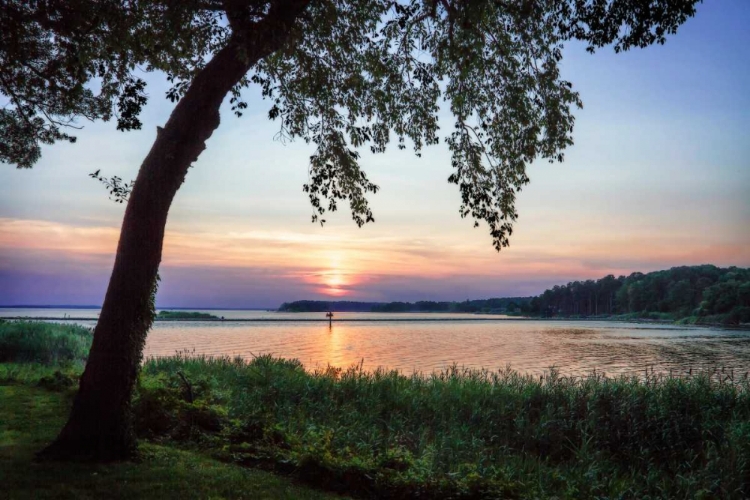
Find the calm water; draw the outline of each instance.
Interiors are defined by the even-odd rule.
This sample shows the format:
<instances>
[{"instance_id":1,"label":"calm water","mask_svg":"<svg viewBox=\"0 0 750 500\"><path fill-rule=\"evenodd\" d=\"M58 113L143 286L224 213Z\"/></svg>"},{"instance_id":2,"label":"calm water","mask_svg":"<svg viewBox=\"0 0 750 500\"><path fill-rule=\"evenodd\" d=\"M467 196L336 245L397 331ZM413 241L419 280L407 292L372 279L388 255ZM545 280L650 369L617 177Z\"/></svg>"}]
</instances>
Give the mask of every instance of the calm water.
<instances>
[{"instance_id":1,"label":"calm water","mask_svg":"<svg viewBox=\"0 0 750 500\"><path fill-rule=\"evenodd\" d=\"M750 370L750 332L708 328L587 321L550 321L518 320L476 315L336 313L337 319L329 330L328 322L298 321L322 318L322 313L300 314L255 311L206 311L229 319L252 319L248 322L157 322L147 338L146 356L164 356L187 350L196 354L241 356L246 358L267 353L282 357L299 359L309 368L329 364L345 367L362 362L367 370L380 366L410 372L414 370L431 372L455 363L469 367L496 369L509 365L520 372L540 373L554 366L567 374L586 374L595 369L610 374L643 372L647 367L657 371L682 370L721 366L743 373ZM98 310L0 309L0 316L71 317L92 319L76 322L89 326L94 325Z\"/></svg>"}]
</instances>

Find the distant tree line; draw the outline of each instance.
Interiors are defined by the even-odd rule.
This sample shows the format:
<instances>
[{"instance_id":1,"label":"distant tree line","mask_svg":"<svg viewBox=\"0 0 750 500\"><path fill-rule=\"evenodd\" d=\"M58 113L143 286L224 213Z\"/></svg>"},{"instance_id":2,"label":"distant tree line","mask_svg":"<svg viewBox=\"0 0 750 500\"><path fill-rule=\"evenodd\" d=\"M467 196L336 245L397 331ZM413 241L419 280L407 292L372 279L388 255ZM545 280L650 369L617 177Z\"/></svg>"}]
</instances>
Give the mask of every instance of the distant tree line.
<instances>
[{"instance_id":1,"label":"distant tree line","mask_svg":"<svg viewBox=\"0 0 750 500\"><path fill-rule=\"evenodd\" d=\"M289 312L323 312L327 311L348 312L458 312L481 313L513 313L528 310L531 297L510 297L508 298L495 298L476 300L468 300L461 302L437 301L397 302L386 302L324 301L302 300L282 304L278 311Z\"/></svg>"},{"instance_id":2,"label":"distant tree line","mask_svg":"<svg viewBox=\"0 0 750 500\"><path fill-rule=\"evenodd\" d=\"M597 280L576 281L560 286L555 286L530 301L527 312L533 315L548 316L586 316L628 314L636 316L676 319L687 318L697 322L720 322L730 324L750 322L750 269L733 267L721 268L711 265L674 267L670 269L648 273L635 272L626 277L609 275Z\"/></svg>"},{"instance_id":3,"label":"distant tree line","mask_svg":"<svg viewBox=\"0 0 750 500\"><path fill-rule=\"evenodd\" d=\"M473 300L466 300L462 302L434 301L400 302L392 302L379 304L371 309L374 312L455 312L478 313L497 313L520 312L523 306L528 306L532 297L510 297L506 298L496 298Z\"/></svg>"},{"instance_id":4,"label":"distant tree line","mask_svg":"<svg viewBox=\"0 0 750 500\"><path fill-rule=\"evenodd\" d=\"M458 301L374 302L301 300L282 304L279 310L290 312L430 312L501 313L548 317L581 317L627 315L631 317L731 324L750 323L750 269L737 267L721 268L711 265L673 267L668 270L645 273L635 272L626 277L609 275L597 280L576 281L552 287L536 297L513 297Z\"/></svg>"},{"instance_id":5,"label":"distant tree line","mask_svg":"<svg viewBox=\"0 0 750 500\"><path fill-rule=\"evenodd\" d=\"M283 303L278 310L282 312L325 312L329 311L344 312L368 312L379 303L372 302L340 301L327 301L305 300L298 301L288 302Z\"/></svg>"}]
</instances>

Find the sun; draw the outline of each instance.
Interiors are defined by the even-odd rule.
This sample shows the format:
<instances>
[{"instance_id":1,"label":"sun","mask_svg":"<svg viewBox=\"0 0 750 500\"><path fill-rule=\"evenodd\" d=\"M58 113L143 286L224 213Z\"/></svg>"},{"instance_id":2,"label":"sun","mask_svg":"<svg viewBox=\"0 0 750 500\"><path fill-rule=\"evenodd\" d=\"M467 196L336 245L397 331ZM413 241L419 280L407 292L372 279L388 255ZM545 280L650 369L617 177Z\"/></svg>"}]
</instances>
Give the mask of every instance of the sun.
<instances>
[{"instance_id":1,"label":"sun","mask_svg":"<svg viewBox=\"0 0 750 500\"><path fill-rule=\"evenodd\" d=\"M357 281L355 276L347 268L346 264L348 260L344 252L337 251L327 254L326 259L328 265L322 268L315 278L315 282L319 285L318 292L330 296L338 297L348 295L351 291L351 286Z\"/></svg>"},{"instance_id":2,"label":"sun","mask_svg":"<svg viewBox=\"0 0 750 500\"><path fill-rule=\"evenodd\" d=\"M346 284L343 276L338 272L333 272L335 273L325 275L324 282L328 287L333 288L338 288Z\"/></svg>"},{"instance_id":3,"label":"sun","mask_svg":"<svg viewBox=\"0 0 750 500\"><path fill-rule=\"evenodd\" d=\"M321 286L318 291L326 295L337 297L343 296L350 293L350 288L355 282L354 276L341 270L340 268L332 266L329 270L321 272L317 281Z\"/></svg>"},{"instance_id":4,"label":"sun","mask_svg":"<svg viewBox=\"0 0 750 500\"><path fill-rule=\"evenodd\" d=\"M320 290L324 294L332 296L342 296L347 294L348 292L345 287L348 283L348 281L344 275L337 271L331 271L323 274L321 277L321 281L323 286Z\"/></svg>"}]
</instances>

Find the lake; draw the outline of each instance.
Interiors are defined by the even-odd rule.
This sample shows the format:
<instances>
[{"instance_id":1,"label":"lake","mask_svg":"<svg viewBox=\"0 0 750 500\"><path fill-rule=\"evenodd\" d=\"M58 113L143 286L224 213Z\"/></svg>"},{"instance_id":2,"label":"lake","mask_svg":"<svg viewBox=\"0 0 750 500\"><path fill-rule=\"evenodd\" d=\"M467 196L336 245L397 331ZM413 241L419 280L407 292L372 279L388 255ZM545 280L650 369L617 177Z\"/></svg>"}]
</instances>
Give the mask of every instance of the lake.
<instances>
[{"instance_id":1,"label":"lake","mask_svg":"<svg viewBox=\"0 0 750 500\"><path fill-rule=\"evenodd\" d=\"M148 337L145 350L146 356L167 356L183 350L195 354L239 356L246 358L269 353L280 357L300 359L310 369L329 364L342 367L363 363L365 369L384 368L430 373L455 363L461 366L494 370L508 366L520 372L539 374L554 366L564 374L583 375L596 370L610 375L643 373L647 369L662 372L721 367L743 374L750 370L750 332L728 329L601 321L555 321L515 319L506 317L465 314L442 314L336 313L331 328L322 313L283 313L264 311L213 310L205 311L232 321L162 321L156 322ZM93 327L99 311L95 309L6 309L0 309L0 317L24 316L40 318L90 318L74 322Z\"/></svg>"}]
</instances>

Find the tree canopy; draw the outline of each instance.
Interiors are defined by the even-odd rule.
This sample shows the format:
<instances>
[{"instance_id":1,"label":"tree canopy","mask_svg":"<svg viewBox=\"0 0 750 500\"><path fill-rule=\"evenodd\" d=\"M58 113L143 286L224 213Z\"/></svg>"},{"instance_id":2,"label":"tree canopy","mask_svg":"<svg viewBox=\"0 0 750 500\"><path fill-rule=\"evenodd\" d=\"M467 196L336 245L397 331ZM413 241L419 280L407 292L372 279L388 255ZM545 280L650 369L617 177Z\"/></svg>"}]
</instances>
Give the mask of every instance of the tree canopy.
<instances>
[{"instance_id":1,"label":"tree canopy","mask_svg":"<svg viewBox=\"0 0 750 500\"><path fill-rule=\"evenodd\" d=\"M278 122L280 139L301 139L316 146L309 163L310 181L304 188L313 206L313 222L347 200L354 221L360 226L374 219L366 196L379 190L360 167L363 149L380 154L393 140L398 148L412 147L418 155L423 147L443 141L449 146L454 171L448 180L459 187L462 199L460 215L487 223L496 250L506 246L518 215L515 208L516 193L529 181L527 166L537 158L562 162L565 149L573 143L574 109L581 106L580 96L559 73L565 43L574 39L585 42L590 52L609 44L617 51L664 42L695 10L696 0L401 0L54 0L10 1L0 7L0 152L0 161L28 169L40 158L42 144L75 140L75 129L85 120L116 120L118 130L140 129L139 114L148 99L144 73L161 71L172 85L166 97L174 102L180 100L198 72L229 42L243 43L263 27L271 30L290 20L267 44L276 45L231 88L232 111L241 116L248 87L258 88L269 103L269 118ZM450 131L441 131L437 123L440 105L450 110L455 123Z\"/></svg>"}]
</instances>

